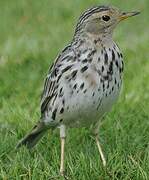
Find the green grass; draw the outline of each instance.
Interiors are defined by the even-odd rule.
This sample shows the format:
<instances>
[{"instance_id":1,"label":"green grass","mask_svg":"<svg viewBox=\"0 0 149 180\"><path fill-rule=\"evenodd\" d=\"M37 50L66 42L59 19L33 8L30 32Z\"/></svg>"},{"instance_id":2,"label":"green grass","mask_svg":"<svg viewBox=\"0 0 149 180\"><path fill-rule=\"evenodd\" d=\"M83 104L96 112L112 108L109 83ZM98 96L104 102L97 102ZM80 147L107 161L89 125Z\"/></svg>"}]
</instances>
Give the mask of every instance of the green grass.
<instances>
[{"instance_id":1,"label":"green grass","mask_svg":"<svg viewBox=\"0 0 149 180\"><path fill-rule=\"evenodd\" d=\"M46 0L42 1L36 0L22 0L4 1L0 0L0 178L5 180L9 179L14 180L27 179L40 180L55 177L55 179L64 179L59 177L60 146L58 130L52 133L48 133L31 153L25 148L21 148L17 153L14 148L19 139L25 135L39 118L40 114L40 95L42 91L43 81L49 66L62 48L70 41L73 33L73 29L77 18L84 9L99 3L98 0L93 2L89 0L83 1L78 0L74 1L57 0L57 1ZM114 38L121 48L124 54L125 62L124 87L119 102L115 105L113 109L106 117L103 122L99 132L101 140L108 162L106 172L102 167L101 163L95 143L88 129L72 129L68 131L68 136L66 144L66 168L69 179L74 180L106 180L110 179L117 180L149 180L149 51L148 47L149 37L148 21L149 11L149 5L148 0L134 1L122 1L114 0L109 2L125 10L141 10L142 14L120 24L115 31ZM108 0L101 0L99 4L109 4Z\"/></svg>"}]
</instances>

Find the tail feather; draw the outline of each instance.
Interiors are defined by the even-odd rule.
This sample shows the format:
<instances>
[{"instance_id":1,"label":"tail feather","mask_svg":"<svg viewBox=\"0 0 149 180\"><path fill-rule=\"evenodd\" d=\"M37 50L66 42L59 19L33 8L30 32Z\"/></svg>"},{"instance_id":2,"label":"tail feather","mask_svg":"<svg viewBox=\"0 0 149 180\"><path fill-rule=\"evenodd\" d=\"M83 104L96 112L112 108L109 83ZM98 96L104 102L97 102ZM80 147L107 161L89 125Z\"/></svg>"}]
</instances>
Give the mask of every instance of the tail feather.
<instances>
[{"instance_id":1,"label":"tail feather","mask_svg":"<svg viewBox=\"0 0 149 180\"><path fill-rule=\"evenodd\" d=\"M21 140L20 141L17 145L16 148L18 148L22 146L23 145L24 145L28 148L30 149L36 145L37 143L43 136L46 131L47 128L45 128L45 124L43 122L39 122L32 130L29 134L28 134Z\"/></svg>"}]
</instances>

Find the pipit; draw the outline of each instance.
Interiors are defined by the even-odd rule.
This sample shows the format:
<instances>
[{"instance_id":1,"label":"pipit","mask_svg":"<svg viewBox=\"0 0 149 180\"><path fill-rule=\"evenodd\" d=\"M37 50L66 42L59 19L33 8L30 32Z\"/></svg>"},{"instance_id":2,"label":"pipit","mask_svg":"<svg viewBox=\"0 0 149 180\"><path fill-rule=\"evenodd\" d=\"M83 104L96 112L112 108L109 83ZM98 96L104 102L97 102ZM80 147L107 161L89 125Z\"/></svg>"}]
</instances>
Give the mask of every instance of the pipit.
<instances>
[{"instance_id":1,"label":"pipit","mask_svg":"<svg viewBox=\"0 0 149 180\"><path fill-rule=\"evenodd\" d=\"M119 22L129 17L139 14L139 12L123 12L114 7L106 6L97 6L99 7L94 7L87 10L81 15L76 26L73 38L71 42L58 56L53 64L50 68L44 83L44 88L41 101L41 115L40 120L34 128L18 143L17 147L24 145L31 149L45 133L49 129L60 128L61 148L61 154L60 173L64 175L64 149L66 134L66 129L69 127L88 127L92 124L95 138L103 165L106 166L106 161L99 141L98 134L99 125L105 113L109 112L112 106L118 98L122 83L122 76L124 67L122 54L119 48L112 38L113 31Z\"/></svg>"}]
</instances>

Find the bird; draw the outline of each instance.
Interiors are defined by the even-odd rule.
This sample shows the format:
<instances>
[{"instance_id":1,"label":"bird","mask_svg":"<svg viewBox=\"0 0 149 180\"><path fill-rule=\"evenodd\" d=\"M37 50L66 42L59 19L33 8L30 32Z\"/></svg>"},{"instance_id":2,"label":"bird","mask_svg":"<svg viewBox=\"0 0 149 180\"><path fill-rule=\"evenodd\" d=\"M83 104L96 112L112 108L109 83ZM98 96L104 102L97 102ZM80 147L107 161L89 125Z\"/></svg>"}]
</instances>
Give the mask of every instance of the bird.
<instances>
[{"instance_id":1,"label":"bird","mask_svg":"<svg viewBox=\"0 0 149 180\"><path fill-rule=\"evenodd\" d=\"M120 49L113 39L113 32L117 25L123 20L139 14L139 11L127 12L123 11L116 7L103 5L104 6L98 6L92 7L83 12L79 18L75 28L74 34L69 44L61 51L48 71L46 78L45 78L43 91L41 99L41 115L38 122L28 134L17 143L17 149L23 145L30 149L36 145L39 140L43 137L46 132L50 129L54 130L58 128L60 129L61 152L60 169L60 173L63 177L65 173L64 159L65 155L65 146L66 132L68 128L92 127L93 134L97 145L102 163L105 168L106 164L106 159L100 143L100 139L98 133L100 126L100 124L105 114L109 112L118 98L121 90L124 66L122 53Z\"/></svg>"}]
</instances>

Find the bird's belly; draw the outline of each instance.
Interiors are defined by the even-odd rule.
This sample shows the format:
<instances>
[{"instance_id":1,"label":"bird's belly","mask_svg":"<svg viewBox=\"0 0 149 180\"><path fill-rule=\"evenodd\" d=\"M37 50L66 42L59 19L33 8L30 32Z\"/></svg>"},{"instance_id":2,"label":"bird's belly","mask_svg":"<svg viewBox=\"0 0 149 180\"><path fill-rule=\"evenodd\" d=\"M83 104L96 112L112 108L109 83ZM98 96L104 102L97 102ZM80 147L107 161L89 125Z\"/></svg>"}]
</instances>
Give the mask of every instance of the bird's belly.
<instances>
[{"instance_id":1,"label":"bird's belly","mask_svg":"<svg viewBox=\"0 0 149 180\"><path fill-rule=\"evenodd\" d=\"M110 110L113 104L114 104L118 97L120 89L119 90L116 86L112 91L112 86L111 88L104 91L102 90L99 91L99 87L95 87L94 89L88 89L86 93L77 93L73 95L70 99L69 105L67 108L67 109L63 115L64 123L65 124L70 127L85 127L97 122L102 118L104 114Z\"/></svg>"}]
</instances>

